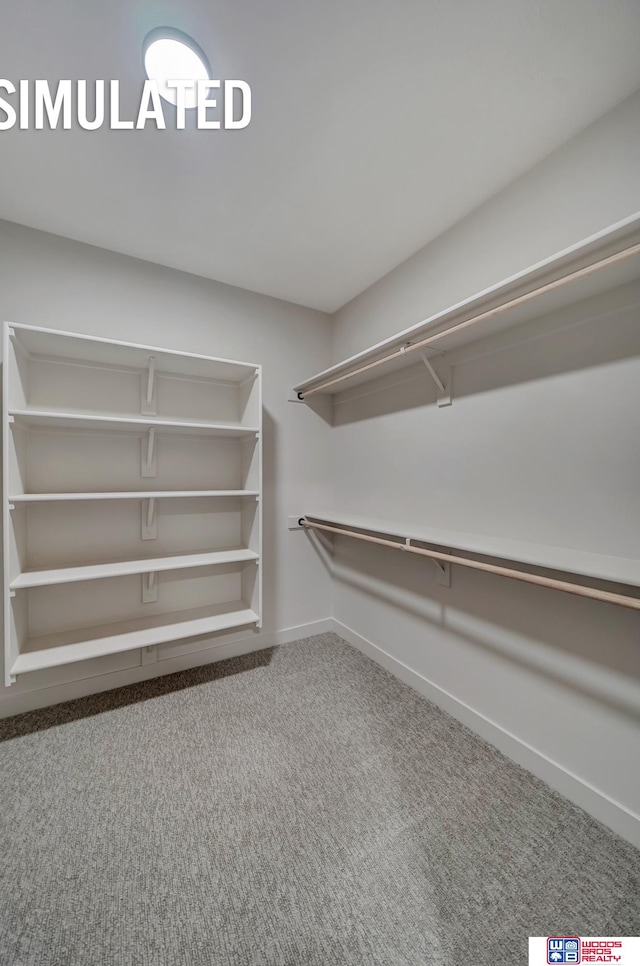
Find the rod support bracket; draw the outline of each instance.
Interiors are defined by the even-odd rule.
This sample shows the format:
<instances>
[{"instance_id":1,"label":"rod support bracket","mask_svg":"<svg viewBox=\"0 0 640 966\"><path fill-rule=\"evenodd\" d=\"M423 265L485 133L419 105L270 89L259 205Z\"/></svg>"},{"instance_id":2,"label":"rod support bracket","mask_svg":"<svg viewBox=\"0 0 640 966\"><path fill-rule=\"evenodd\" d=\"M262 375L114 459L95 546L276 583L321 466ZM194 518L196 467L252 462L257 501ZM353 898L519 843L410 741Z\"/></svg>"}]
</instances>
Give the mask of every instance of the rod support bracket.
<instances>
[{"instance_id":1,"label":"rod support bracket","mask_svg":"<svg viewBox=\"0 0 640 966\"><path fill-rule=\"evenodd\" d=\"M451 587L451 563L443 563L440 561L432 558L436 569L436 583L445 587Z\"/></svg>"},{"instance_id":2,"label":"rod support bracket","mask_svg":"<svg viewBox=\"0 0 640 966\"><path fill-rule=\"evenodd\" d=\"M450 384L451 382L451 372L450 367L446 365L447 374L443 380L434 368L425 352L421 350L420 357L436 386L437 394L436 398L438 407L443 407L450 406L452 401Z\"/></svg>"},{"instance_id":3,"label":"rod support bracket","mask_svg":"<svg viewBox=\"0 0 640 966\"><path fill-rule=\"evenodd\" d=\"M434 558L431 558L436 570L436 579L438 584L442 586L449 587L451 586L451 564L443 562ZM402 550L411 550L411 538L406 537L404 544L399 545Z\"/></svg>"}]
</instances>

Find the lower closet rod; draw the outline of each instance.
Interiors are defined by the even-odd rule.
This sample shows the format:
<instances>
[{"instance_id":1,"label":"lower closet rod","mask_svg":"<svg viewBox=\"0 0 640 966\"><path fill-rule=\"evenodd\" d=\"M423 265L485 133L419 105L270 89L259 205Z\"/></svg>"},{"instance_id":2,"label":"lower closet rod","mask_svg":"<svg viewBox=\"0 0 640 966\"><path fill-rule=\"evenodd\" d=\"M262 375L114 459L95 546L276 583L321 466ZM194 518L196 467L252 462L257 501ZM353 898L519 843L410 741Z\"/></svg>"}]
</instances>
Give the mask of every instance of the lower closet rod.
<instances>
[{"instance_id":1,"label":"lower closet rod","mask_svg":"<svg viewBox=\"0 0 640 966\"><path fill-rule=\"evenodd\" d=\"M351 537L360 540L424 556L449 564L453 563L470 568L573 594L630 608L640 611L640 598L632 597L553 578L527 573L496 565L421 548L322 524L311 522L303 517L299 520L302 527Z\"/></svg>"}]
</instances>

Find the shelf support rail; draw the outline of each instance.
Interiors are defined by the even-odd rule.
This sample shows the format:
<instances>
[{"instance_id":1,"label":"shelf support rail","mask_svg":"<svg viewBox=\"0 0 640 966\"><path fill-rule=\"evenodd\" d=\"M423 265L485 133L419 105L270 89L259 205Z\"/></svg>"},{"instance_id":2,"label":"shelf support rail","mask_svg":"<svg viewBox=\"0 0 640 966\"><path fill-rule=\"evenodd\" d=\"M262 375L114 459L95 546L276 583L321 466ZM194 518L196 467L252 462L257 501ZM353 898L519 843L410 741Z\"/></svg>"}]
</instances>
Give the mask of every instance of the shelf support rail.
<instances>
[{"instance_id":1,"label":"shelf support rail","mask_svg":"<svg viewBox=\"0 0 640 966\"><path fill-rule=\"evenodd\" d=\"M151 469L153 462L155 443L155 429L151 428L148 433L147 456L146 465L147 471Z\"/></svg>"},{"instance_id":2,"label":"shelf support rail","mask_svg":"<svg viewBox=\"0 0 640 966\"><path fill-rule=\"evenodd\" d=\"M156 497L149 497L147 504L146 513L145 510L144 500L141 504L141 513L142 517L141 524L141 540L151 540L157 538L157 522L156 501Z\"/></svg>"},{"instance_id":3,"label":"shelf support rail","mask_svg":"<svg viewBox=\"0 0 640 966\"><path fill-rule=\"evenodd\" d=\"M455 564L488 573L518 580L528 583L553 589L591 599L629 608L640 611L640 598L604 590L573 582L517 570L499 565L471 559L412 545L408 539L403 543L344 528L317 523L302 516L299 524L305 529L316 530L348 537L371 543L428 557L443 564Z\"/></svg>"},{"instance_id":4,"label":"shelf support rail","mask_svg":"<svg viewBox=\"0 0 640 966\"><path fill-rule=\"evenodd\" d=\"M146 384L143 376L142 404L141 409L142 414L157 415L156 388L156 375L155 370L157 357L150 355L147 365Z\"/></svg>"},{"instance_id":5,"label":"shelf support rail","mask_svg":"<svg viewBox=\"0 0 640 966\"><path fill-rule=\"evenodd\" d=\"M158 592L157 573L152 571L147 574L142 574L142 603L156 602L158 599Z\"/></svg>"},{"instance_id":6,"label":"shelf support rail","mask_svg":"<svg viewBox=\"0 0 640 966\"><path fill-rule=\"evenodd\" d=\"M145 437L142 437L142 458L141 477L156 477L156 428L150 427L146 435L146 447L145 444Z\"/></svg>"},{"instance_id":7,"label":"shelf support rail","mask_svg":"<svg viewBox=\"0 0 640 966\"><path fill-rule=\"evenodd\" d=\"M151 356L148 365L147 389L146 398L147 404L151 403L153 396L154 387L155 369L156 357Z\"/></svg>"},{"instance_id":8,"label":"shelf support rail","mask_svg":"<svg viewBox=\"0 0 640 966\"><path fill-rule=\"evenodd\" d=\"M500 304L413 343L404 345L386 355L313 386L309 389L297 393L299 400L304 399L349 379L397 359L403 355L416 351L420 351L440 340L483 321L501 314L505 311L526 304L539 296L556 290L566 285L588 276L604 268L610 267L629 258L640 254L640 242L542 285Z\"/></svg>"}]
</instances>

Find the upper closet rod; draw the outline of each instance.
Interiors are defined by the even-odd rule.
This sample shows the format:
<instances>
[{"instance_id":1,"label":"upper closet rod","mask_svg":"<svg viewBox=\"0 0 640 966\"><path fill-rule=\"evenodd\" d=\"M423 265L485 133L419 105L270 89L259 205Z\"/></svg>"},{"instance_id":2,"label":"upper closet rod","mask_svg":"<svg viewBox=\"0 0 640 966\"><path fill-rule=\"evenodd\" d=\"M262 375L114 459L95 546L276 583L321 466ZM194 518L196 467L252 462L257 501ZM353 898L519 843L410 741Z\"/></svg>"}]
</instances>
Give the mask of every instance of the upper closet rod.
<instances>
[{"instance_id":1,"label":"upper closet rod","mask_svg":"<svg viewBox=\"0 0 640 966\"><path fill-rule=\"evenodd\" d=\"M614 265L640 253L640 243L638 243L566 275L488 310L417 342L407 344L381 358L328 380L309 390L298 393L299 398L303 399L344 381L401 357L411 352L418 351L441 339L487 319L498 315L507 310L524 304L543 294L553 291L579 279L590 275L603 268Z\"/></svg>"},{"instance_id":2,"label":"upper closet rod","mask_svg":"<svg viewBox=\"0 0 640 966\"><path fill-rule=\"evenodd\" d=\"M445 563L456 564L470 568L593 599L633 609L640 610L640 599L545 576L532 574L501 566L443 553L364 534L349 530L312 522L303 517L299 522L303 527L351 537L364 541L377 544L399 550L425 556Z\"/></svg>"}]
</instances>

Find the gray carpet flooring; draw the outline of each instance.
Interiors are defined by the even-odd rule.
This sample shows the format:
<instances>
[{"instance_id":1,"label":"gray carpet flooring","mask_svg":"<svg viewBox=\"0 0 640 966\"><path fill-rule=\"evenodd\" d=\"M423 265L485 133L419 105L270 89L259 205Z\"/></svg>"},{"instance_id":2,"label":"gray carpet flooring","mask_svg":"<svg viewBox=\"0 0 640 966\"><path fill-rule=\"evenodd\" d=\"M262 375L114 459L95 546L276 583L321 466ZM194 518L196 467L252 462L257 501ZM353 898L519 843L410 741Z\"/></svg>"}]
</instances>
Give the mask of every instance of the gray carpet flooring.
<instances>
[{"instance_id":1,"label":"gray carpet flooring","mask_svg":"<svg viewBox=\"0 0 640 966\"><path fill-rule=\"evenodd\" d=\"M640 854L334 635L328 634L262 653L190 671L0 722L1 809L0 814L0 962L5 966L436 966L526 964L528 935L640 935Z\"/></svg>"}]
</instances>

